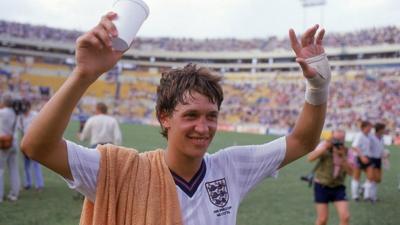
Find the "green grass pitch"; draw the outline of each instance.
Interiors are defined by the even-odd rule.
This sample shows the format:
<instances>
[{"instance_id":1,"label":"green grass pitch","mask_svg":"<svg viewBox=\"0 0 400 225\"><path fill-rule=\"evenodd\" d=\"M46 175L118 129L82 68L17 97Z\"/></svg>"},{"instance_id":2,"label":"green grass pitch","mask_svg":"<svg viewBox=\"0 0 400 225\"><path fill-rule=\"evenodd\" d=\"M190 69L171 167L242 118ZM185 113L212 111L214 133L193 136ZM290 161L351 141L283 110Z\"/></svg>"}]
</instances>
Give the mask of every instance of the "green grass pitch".
<instances>
[{"instance_id":1,"label":"green grass pitch","mask_svg":"<svg viewBox=\"0 0 400 225\"><path fill-rule=\"evenodd\" d=\"M237 225L307 225L314 224L315 213L311 190L306 183L299 180L300 176L307 173L314 166L302 158L281 170L278 179L267 179L256 187L243 202L239 210ZM21 192L20 200L14 203L4 202L0 204L0 225L69 225L78 224L82 202L73 198L74 192L70 190L60 176L44 168L45 182L45 190L39 194L32 190ZM400 225L400 192L397 188L400 174L400 148L390 147L391 153L391 167L389 171L384 171L383 183L379 187L379 195L382 201L376 204L362 202L358 203L350 202L351 224L356 225ZM134 147L141 151L165 147L165 141L158 132L159 128L137 125L122 125L125 146ZM220 148L232 145L259 144L273 139L273 137L259 135L219 132L210 147L210 153ZM77 123L71 123L65 136L73 141L77 130ZM328 224L338 224L338 219L332 204ZM8 173L5 177L6 185L6 194L8 189ZM346 185L349 186L349 178Z\"/></svg>"}]
</instances>

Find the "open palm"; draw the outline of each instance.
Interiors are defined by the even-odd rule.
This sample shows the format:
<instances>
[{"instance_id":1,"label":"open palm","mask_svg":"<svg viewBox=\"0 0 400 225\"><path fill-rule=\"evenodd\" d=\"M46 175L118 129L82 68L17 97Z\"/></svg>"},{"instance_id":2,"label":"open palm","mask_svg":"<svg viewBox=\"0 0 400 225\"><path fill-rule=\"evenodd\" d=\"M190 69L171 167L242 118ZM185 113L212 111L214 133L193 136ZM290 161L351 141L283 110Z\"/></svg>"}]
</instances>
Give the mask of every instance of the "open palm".
<instances>
[{"instance_id":1,"label":"open palm","mask_svg":"<svg viewBox=\"0 0 400 225\"><path fill-rule=\"evenodd\" d=\"M102 74L106 72L112 68L118 61L122 56L123 53L118 51L113 51L111 48L99 47L90 41L90 37L88 33L88 37L84 35L80 38L83 38L77 41L76 54L76 61L77 67L83 75L84 74L89 79L94 81Z\"/></svg>"},{"instance_id":2,"label":"open palm","mask_svg":"<svg viewBox=\"0 0 400 225\"><path fill-rule=\"evenodd\" d=\"M122 56L123 52L115 51L112 49L111 38L117 36L117 31L112 21L116 17L116 13L110 12L101 18L102 19L98 25L88 32L78 38L77 42L76 51L75 58L76 56L76 69L79 75L86 80L93 82L101 75L111 69L117 62Z\"/></svg>"},{"instance_id":3,"label":"open palm","mask_svg":"<svg viewBox=\"0 0 400 225\"><path fill-rule=\"evenodd\" d=\"M317 73L317 71L306 63L306 59L312 57L317 56L324 53L324 49L322 45L322 41L324 36L325 30L323 29L316 35L319 26L315 25L307 30L301 39L301 43L300 44L293 29L290 29L289 34L290 39L292 48L296 55L296 62L298 62L301 67L306 78L310 78L314 77Z\"/></svg>"}]
</instances>

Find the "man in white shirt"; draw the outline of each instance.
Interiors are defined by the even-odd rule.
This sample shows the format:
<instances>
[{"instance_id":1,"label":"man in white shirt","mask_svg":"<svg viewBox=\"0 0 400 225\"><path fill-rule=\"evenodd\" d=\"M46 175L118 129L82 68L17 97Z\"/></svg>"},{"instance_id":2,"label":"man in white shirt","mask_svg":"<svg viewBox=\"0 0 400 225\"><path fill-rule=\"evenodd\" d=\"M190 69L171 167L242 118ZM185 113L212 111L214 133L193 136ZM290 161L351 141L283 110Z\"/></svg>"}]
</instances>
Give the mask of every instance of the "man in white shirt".
<instances>
[{"instance_id":1,"label":"man in white shirt","mask_svg":"<svg viewBox=\"0 0 400 225\"><path fill-rule=\"evenodd\" d=\"M319 141L325 117L330 77L330 67L322 45L324 30L317 32L319 28L317 24L304 33L300 43L292 29L289 33L292 46L307 82L304 107L291 134L262 145L240 146L233 146L211 155L206 153L217 129L219 111L223 100L222 88L219 83L221 78L205 68L199 68L191 63L183 68L169 71L162 74L157 92L158 97L156 107L157 117L161 126L162 134L167 140L164 159L175 182L180 205L182 220L184 225L199 224L236 224L237 211L241 200L256 184L265 178L274 175L278 169L305 155L314 148ZM96 27L79 38L76 49L76 67L66 82L42 110L23 140L22 147L24 152L64 177L72 187L80 191L91 201L96 201L96 187L100 156L98 151L89 150L68 141L63 140L62 135L67 125L73 109L89 86L103 73L113 67L122 56L122 52L116 52L111 47L111 37L118 35L112 21L117 15L111 12L106 15Z\"/></svg>"},{"instance_id":2,"label":"man in white shirt","mask_svg":"<svg viewBox=\"0 0 400 225\"><path fill-rule=\"evenodd\" d=\"M353 200L358 201L359 199L359 184L361 175L361 171L365 171L367 178L364 187L364 198L368 198L370 189L370 184L372 180L372 171L369 169L370 165L370 161L368 157L370 153L370 143L369 134L372 127L371 123L367 121L362 121L360 128L362 130L355 137L352 144L352 149L357 157L356 160L356 164L353 168L353 174L351 184L351 192Z\"/></svg>"},{"instance_id":3,"label":"man in white shirt","mask_svg":"<svg viewBox=\"0 0 400 225\"><path fill-rule=\"evenodd\" d=\"M370 150L369 159L371 167L372 173L372 180L370 186L370 190L368 198L373 202L375 202L378 200L377 195L377 184L381 182L382 172L382 159L385 151L384 146L383 136L386 131L385 127L386 128L385 124L381 123L376 123L374 126L375 130L374 134L369 135L370 143Z\"/></svg>"},{"instance_id":4,"label":"man in white shirt","mask_svg":"<svg viewBox=\"0 0 400 225\"><path fill-rule=\"evenodd\" d=\"M93 149L99 144L105 144L109 143L117 145L122 145L122 137L120 128L118 122L114 117L107 115L108 107L102 102L96 103L95 115L89 118L86 122L84 126L82 131L79 136L81 141L86 140L90 138L90 145Z\"/></svg>"},{"instance_id":5,"label":"man in white shirt","mask_svg":"<svg viewBox=\"0 0 400 225\"><path fill-rule=\"evenodd\" d=\"M17 155L18 151L16 142L14 137L12 142L12 146L6 149L0 149L0 202L4 201L4 179L5 169L8 168L8 172L10 177L10 186L11 186L9 194L7 195L7 199L11 201L15 201L19 198L20 184L20 179L19 172ZM15 128L17 120L17 116L12 107L13 103L12 97L9 95L3 95L0 100L0 136L10 135L13 137L15 132Z\"/></svg>"}]
</instances>

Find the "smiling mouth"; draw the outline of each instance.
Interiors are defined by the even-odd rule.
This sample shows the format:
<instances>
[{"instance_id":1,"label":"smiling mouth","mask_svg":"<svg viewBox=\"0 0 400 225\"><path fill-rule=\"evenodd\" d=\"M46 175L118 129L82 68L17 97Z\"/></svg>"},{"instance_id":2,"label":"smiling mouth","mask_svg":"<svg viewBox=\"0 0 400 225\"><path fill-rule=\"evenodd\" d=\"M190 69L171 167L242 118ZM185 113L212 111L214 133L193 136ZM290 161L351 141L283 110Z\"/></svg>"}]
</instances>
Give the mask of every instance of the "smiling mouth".
<instances>
[{"instance_id":1,"label":"smiling mouth","mask_svg":"<svg viewBox=\"0 0 400 225\"><path fill-rule=\"evenodd\" d=\"M210 138L208 137L189 137L189 139L197 145L207 145L209 142Z\"/></svg>"},{"instance_id":2,"label":"smiling mouth","mask_svg":"<svg viewBox=\"0 0 400 225\"><path fill-rule=\"evenodd\" d=\"M196 140L209 140L209 137L189 137L189 139Z\"/></svg>"}]
</instances>

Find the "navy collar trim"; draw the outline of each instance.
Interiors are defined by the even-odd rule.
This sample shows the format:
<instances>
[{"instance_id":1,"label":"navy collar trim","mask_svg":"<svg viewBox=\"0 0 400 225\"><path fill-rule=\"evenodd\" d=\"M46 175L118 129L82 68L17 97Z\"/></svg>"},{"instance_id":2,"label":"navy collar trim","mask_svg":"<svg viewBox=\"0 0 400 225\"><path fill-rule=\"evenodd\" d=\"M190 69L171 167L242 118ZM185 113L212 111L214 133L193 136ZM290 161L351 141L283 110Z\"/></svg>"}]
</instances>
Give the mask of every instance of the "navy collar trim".
<instances>
[{"instance_id":1,"label":"navy collar trim","mask_svg":"<svg viewBox=\"0 0 400 225\"><path fill-rule=\"evenodd\" d=\"M195 194L197 190L204 178L206 173L206 166L204 161L203 159L200 168L189 182L186 181L181 177L175 173L171 170L170 170L173 177L176 185L184 192L190 197L191 197Z\"/></svg>"}]
</instances>

